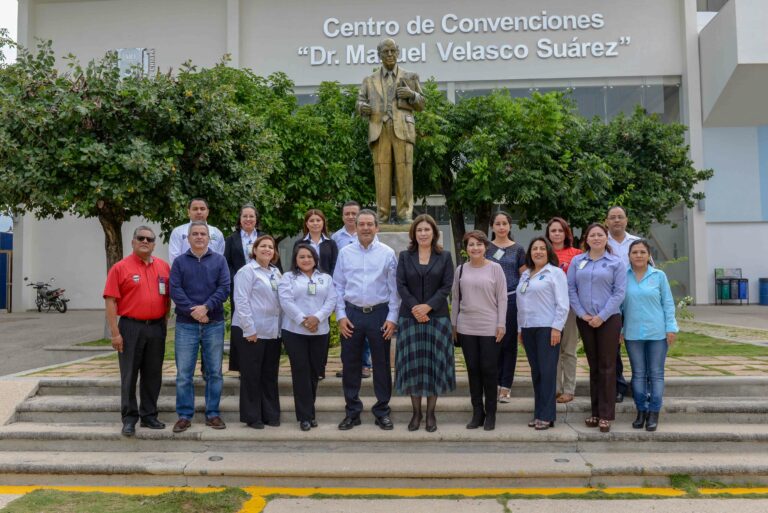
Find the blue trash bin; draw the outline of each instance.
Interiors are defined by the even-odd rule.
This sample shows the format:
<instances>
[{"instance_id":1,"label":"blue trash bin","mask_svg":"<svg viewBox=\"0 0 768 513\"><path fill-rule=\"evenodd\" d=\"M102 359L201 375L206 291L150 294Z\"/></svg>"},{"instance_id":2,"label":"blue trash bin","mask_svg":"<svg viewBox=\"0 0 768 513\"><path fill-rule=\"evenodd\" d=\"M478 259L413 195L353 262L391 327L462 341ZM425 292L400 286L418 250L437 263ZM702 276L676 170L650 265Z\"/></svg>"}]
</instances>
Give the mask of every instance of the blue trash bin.
<instances>
[{"instance_id":1,"label":"blue trash bin","mask_svg":"<svg viewBox=\"0 0 768 513\"><path fill-rule=\"evenodd\" d=\"M768 278L759 278L759 304L762 305L768 306Z\"/></svg>"}]
</instances>

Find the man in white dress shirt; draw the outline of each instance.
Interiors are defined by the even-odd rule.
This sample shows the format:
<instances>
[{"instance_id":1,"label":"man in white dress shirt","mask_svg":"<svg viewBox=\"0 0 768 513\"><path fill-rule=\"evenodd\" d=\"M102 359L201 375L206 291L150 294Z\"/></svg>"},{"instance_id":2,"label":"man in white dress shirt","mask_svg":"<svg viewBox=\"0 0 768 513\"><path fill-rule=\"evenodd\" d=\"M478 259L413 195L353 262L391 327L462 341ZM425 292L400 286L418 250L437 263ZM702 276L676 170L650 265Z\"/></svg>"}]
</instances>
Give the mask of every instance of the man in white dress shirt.
<instances>
[{"instance_id":1,"label":"man in white dress shirt","mask_svg":"<svg viewBox=\"0 0 768 513\"><path fill-rule=\"evenodd\" d=\"M172 266L174 259L185 253L190 247L187 236L190 227L190 223L178 226L172 231L169 242L169 265ZM188 213L190 221L202 221L207 223L207 219L209 214L209 207L207 201L202 198L194 198L189 202L188 209ZM210 237L209 248L216 253L223 255L225 247L225 239L221 231L215 227L209 225L209 231Z\"/></svg>"},{"instance_id":2,"label":"man in white dress shirt","mask_svg":"<svg viewBox=\"0 0 768 513\"><path fill-rule=\"evenodd\" d=\"M628 253L630 244L641 237L639 237L626 232L628 221L625 209L620 206L613 206L607 211L606 222L609 232L608 243L612 250L613 254L619 256L622 260L628 269L630 265ZM619 350L617 354L616 368L617 380L617 402L623 402L625 395L629 389L629 385L623 375L623 363L621 359L621 348L619 345Z\"/></svg>"},{"instance_id":3,"label":"man in white dress shirt","mask_svg":"<svg viewBox=\"0 0 768 513\"><path fill-rule=\"evenodd\" d=\"M373 211L365 209L358 214L356 224L358 241L345 247L340 251L333 277L337 295L336 315L341 335L341 356L343 367L342 383L346 402L346 416L339 425L339 430L348 430L361 423L360 416L363 406L359 396L361 380L361 359L365 338L370 342L373 369L374 390L377 400L372 409L376 425L385 430L393 429L389 405L392 389L390 351L391 339L395 332L400 301L396 285L396 269L397 263L395 253L390 247L375 239L379 229L377 216Z\"/></svg>"}]
</instances>

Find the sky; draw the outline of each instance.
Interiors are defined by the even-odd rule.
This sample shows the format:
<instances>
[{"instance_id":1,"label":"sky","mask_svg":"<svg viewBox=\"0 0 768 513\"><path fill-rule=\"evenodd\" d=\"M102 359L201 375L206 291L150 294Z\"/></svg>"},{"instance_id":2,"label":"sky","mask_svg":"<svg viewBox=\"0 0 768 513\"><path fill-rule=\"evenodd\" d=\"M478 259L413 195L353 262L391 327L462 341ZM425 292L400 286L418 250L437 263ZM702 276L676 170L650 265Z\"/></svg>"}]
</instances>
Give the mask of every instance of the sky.
<instances>
[{"instance_id":1,"label":"sky","mask_svg":"<svg viewBox=\"0 0 768 513\"><path fill-rule=\"evenodd\" d=\"M7 28L9 31L12 38L16 40L17 26L17 14L18 0L0 0L0 28ZM6 50L5 53L7 61L15 60L16 53L15 50Z\"/></svg>"}]
</instances>

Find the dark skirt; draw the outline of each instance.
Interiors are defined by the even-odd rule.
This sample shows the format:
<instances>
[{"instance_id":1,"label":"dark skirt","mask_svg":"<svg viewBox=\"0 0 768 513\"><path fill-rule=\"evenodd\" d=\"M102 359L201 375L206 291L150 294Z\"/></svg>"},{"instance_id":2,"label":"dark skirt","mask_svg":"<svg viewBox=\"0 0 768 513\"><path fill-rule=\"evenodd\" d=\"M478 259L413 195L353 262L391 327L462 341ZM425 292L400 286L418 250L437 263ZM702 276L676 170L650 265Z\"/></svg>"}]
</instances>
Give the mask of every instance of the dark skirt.
<instances>
[{"instance_id":1,"label":"dark skirt","mask_svg":"<svg viewBox=\"0 0 768 513\"><path fill-rule=\"evenodd\" d=\"M449 317L435 317L424 323L418 323L413 318L399 317L395 362L396 375L395 384L397 393L403 395L424 396L439 395L456 388L454 347L452 340L452 329Z\"/></svg>"}]
</instances>

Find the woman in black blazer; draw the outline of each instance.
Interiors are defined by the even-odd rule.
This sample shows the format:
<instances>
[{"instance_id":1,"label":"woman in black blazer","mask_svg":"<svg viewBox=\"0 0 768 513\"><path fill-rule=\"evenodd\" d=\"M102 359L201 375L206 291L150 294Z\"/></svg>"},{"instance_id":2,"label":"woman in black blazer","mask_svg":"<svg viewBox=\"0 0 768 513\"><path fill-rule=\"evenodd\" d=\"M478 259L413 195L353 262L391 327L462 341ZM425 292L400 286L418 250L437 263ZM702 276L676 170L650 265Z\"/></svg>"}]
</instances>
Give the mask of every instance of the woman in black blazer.
<instances>
[{"instance_id":1,"label":"woman in black blazer","mask_svg":"<svg viewBox=\"0 0 768 513\"><path fill-rule=\"evenodd\" d=\"M319 256L319 270L332 276L336 264L338 253L338 248L335 242L328 235L326 218L322 211L318 209L309 209L304 216L303 233L303 237L297 240L294 244L294 250L300 242L305 242L311 245L315 250Z\"/></svg>"},{"instance_id":2,"label":"woman in black blazer","mask_svg":"<svg viewBox=\"0 0 768 513\"><path fill-rule=\"evenodd\" d=\"M252 246L260 234L257 229L258 221L258 214L255 207L251 204L245 204L241 208L235 232L226 238L224 255L229 267L230 277L230 289L231 293L230 302L233 317L235 312L235 305L232 296L234 292L234 278L238 270L251 260ZM230 347L229 370L239 372L238 351L240 345L245 343L241 328L232 325L230 335Z\"/></svg>"},{"instance_id":3,"label":"woman in black blazer","mask_svg":"<svg viewBox=\"0 0 768 513\"><path fill-rule=\"evenodd\" d=\"M408 427L409 431L418 430L422 419L421 407L422 397L427 396L426 429L430 433L437 429L435 410L438 395L454 390L456 385L454 351L447 299L453 283L454 275L453 265L450 254L438 244L439 232L434 219L424 213L414 220L409 230L410 244L408 250L400 253L397 271L397 286L401 301L399 316L395 363L396 373L395 385L398 393L411 396L413 415Z\"/></svg>"},{"instance_id":4,"label":"woman in black blazer","mask_svg":"<svg viewBox=\"0 0 768 513\"><path fill-rule=\"evenodd\" d=\"M318 209L309 209L304 216L303 233L303 238L298 239L294 244L294 252L300 243L310 244L319 256L319 261L318 270L331 276L333 275L338 255L338 248L335 242L328 235L326 218L322 211ZM328 355L327 350L320 369L319 380L325 379L325 370Z\"/></svg>"}]
</instances>

